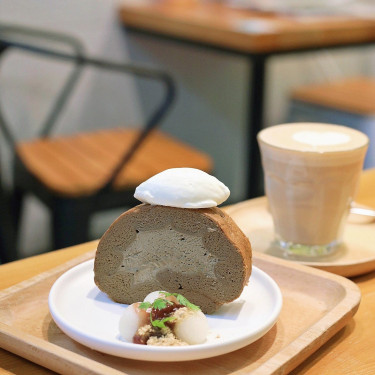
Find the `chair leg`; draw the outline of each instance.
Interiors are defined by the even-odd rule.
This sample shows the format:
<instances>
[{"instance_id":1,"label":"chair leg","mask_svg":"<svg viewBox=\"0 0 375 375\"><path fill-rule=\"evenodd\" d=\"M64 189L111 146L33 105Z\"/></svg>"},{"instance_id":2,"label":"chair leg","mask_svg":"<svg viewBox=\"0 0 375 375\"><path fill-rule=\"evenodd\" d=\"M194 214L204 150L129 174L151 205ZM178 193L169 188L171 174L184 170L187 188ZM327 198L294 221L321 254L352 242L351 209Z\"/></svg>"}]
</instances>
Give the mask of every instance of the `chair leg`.
<instances>
[{"instance_id":1,"label":"chair leg","mask_svg":"<svg viewBox=\"0 0 375 375\"><path fill-rule=\"evenodd\" d=\"M0 186L0 260L4 263L16 260L18 259L17 249L16 242L16 233L13 219L11 213L11 204L10 199L5 193Z\"/></svg>"},{"instance_id":2,"label":"chair leg","mask_svg":"<svg viewBox=\"0 0 375 375\"><path fill-rule=\"evenodd\" d=\"M25 192L21 189L16 186L13 189L11 196L11 208L13 224L14 226L17 238L19 237L20 228L22 213L23 203L24 205Z\"/></svg>"},{"instance_id":3,"label":"chair leg","mask_svg":"<svg viewBox=\"0 0 375 375\"><path fill-rule=\"evenodd\" d=\"M56 199L53 209L52 215L53 225L53 243L54 249L60 249L89 241L89 225L91 213L90 206L84 201L79 201L67 199Z\"/></svg>"}]
</instances>

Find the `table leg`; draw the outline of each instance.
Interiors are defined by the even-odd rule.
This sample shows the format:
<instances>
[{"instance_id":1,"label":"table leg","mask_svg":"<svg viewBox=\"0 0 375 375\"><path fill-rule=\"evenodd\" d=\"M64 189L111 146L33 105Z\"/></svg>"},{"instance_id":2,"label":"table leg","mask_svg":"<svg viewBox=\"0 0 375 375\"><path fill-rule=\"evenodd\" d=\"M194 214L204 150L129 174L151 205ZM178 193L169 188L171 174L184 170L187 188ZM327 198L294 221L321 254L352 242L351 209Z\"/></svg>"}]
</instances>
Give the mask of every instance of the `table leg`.
<instances>
[{"instance_id":1,"label":"table leg","mask_svg":"<svg viewBox=\"0 0 375 375\"><path fill-rule=\"evenodd\" d=\"M14 228L10 210L10 202L4 191L0 185L0 262L4 263L15 260L17 259L16 238L15 228Z\"/></svg>"},{"instance_id":2,"label":"table leg","mask_svg":"<svg viewBox=\"0 0 375 375\"><path fill-rule=\"evenodd\" d=\"M247 198L251 198L263 195L263 178L260 155L259 148L257 142L257 133L262 129L264 120L265 83L266 57L265 55L251 55L249 58L250 65L249 90L248 94L249 98L249 107L247 110L247 143L248 147L247 176Z\"/></svg>"}]
</instances>

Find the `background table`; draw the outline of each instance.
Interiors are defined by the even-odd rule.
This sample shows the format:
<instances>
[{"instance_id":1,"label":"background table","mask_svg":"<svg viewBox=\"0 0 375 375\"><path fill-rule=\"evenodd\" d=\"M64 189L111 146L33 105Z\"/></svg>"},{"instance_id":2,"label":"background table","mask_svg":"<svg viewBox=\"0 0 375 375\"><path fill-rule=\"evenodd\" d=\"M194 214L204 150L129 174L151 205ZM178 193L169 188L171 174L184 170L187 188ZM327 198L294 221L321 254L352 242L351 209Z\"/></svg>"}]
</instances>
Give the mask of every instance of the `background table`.
<instances>
[{"instance_id":1,"label":"background table","mask_svg":"<svg viewBox=\"0 0 375 375\"><path fill-rule=\"evenodd\" d=\"M340 15L304 17L266 13L230 8L224 2L189 0L147 0L121 5L120 18L127 29L150 36L217 50L245 57L249 64L250 73L248 86L247 131L248 154L247 159L247 198L262 195L262 181L259 155L256 136L263 125L264 104L267 60L272 56L291 53L299 53L316 50L360 46L375 43L375 19L366 19Z\"/></svg>"}]
</instances>

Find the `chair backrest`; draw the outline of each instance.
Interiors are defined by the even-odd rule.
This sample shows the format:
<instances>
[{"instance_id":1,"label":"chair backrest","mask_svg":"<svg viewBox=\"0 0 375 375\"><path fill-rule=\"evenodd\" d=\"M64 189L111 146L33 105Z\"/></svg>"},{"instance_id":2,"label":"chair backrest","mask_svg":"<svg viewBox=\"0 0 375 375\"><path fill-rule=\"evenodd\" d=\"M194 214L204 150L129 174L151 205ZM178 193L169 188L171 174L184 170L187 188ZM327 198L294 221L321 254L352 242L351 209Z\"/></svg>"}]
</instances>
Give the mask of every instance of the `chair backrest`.
<instances>
[{"instance_id":1,"label":"chair backrest","mask_svg":"<svg viewBox=\"0 0 375 375\"><path fill-rule=\"evenodd\" d=\"M51 43L57 44L60 47L68 47L72 57L71 63L73 64L73 68L51 106L50 110L44 121L40 127L38 136L45 137L51 133L55 124L78 80L82 69L82 65L78 63L79 57L84 56L85 52L83 44L77 38L65 34L25 27L0 24L0 59L5 57L5 52L11 49L17 49L27 51L31 53L53 58L58 58L53 55L54 51L45 47ZM0 127L7 141L14 145L16 141L11 128L6 121L0 109Z\"/></svg>"},{"instance_id":2,"label":"chair backrest","mask_svg":"<svg viewBox=\"0 0 375 375\"><path fill-rule=\"evenodd\" d=\"M150 80L158 81L164 88L162 99L150 115L139 135L135 140L130 148L126 150L101 190L106 190L111 187L113 181L128 162L153 129L159 125L171 107L175 96L175 87L174 82L170 75L163 71L158 69L129 64L115 62L98 58L87 57L82 43L77 39L69 35L54 32L0 24L0 59L8 49L17 49L54 59L71 63L74 67L54 102L48 115L40 129L39 136L46 137L51 133L59 115L62 111L77 82L83 67L90 66L99 69L131 75ZM9 143L14 147L16 140L12 133L11 127L7 123L2 113L0 105L0 129ZM63 52L59 49L46 46L44 42L54 42L64 44L70 48L71 52Z\"/></svg>"}]
</instances>

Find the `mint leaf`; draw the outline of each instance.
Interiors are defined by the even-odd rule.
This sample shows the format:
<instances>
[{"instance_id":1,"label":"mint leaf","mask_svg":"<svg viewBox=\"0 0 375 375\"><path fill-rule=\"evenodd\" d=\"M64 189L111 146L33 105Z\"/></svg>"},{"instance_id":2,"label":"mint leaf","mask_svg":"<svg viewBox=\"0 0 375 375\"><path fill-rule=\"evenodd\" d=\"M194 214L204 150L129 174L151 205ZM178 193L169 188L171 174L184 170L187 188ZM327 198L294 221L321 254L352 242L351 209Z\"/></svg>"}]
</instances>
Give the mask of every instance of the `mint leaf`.
<instances>
[{"instance_id":1,"label":"mint leaf","mask_svg":"<svg viewBox=\"0 0 375 375\"><path fill-rule=\"evenodd\" d=\"M187 298L182 295L178 293L171 293L163 292L163 293L166 297L171 296L177 297L176 298L179 303L180 304L187 307L192 310L200 310L199 306L196 305L190 302Z\"/></svg>"},{"instance_id":2,"label":"mint leaf","mask_svg":"<svg viewBox=\"0 0 375 375\"><path fill-rule=\"evenodd\" d=\"M162 292L159 293L162 294L166 297L173 296L177 293Z\"/></svg>"},{"instance_id":3,"label":"mint leaf","mask_svg":"<svg viewBox=\"0 0 375 375\"><path fill-rule=\"evenodd\" d=\"M152 305L153 308L156 309L161 310L165 308L169 305L173 304L173 303L169 301L162 298L159 298L155 299Z\"/></svg>"},{"instance_id":4,"label":"mint leaf","mask_svg":"<svg viewBox=\"0 0 375 375\"><path fill-rule=\"evenodd\" d=\"M172 321L176 319L177 318L173 316L169 316L169 317L164 318L160 320L152 320L151 322L152 326L160 328L166 328L165 323L169 321Z\"/></svg>"},{"instance_id":5,"label":"mint leaf","mask_svg":"<svg viewBox=\"0 0 375 375\"><path fill-rule=\"evenodd\" d=\"M149 302L142 302L141 304L140 302L139 309L141 309L146 310L151 307L152 307L152 304Z\"/></svg>"},{"instance_id":6,"label":"mint leaf","mask_svg":"<svg viewBox=\"0 0 375 375\"><path fill-rule=\"evenodd\" d=\"M160 310L165 308L167 305L166 300L159 298L157 299L155 299L152 305L153 308L156 309Z\"/></svg>"},{"instance_id":7,"label":"mint leaf","mask_svg":"<svg viewBox=\"0 0 375 375\"><path fill-rule=\"evenodd\" d=\"M199 310L200 308L194 304L187 300L188 299L180 294L179 293L176 297L178 301L180 304L185 306L192 310Z\"/></svg>"}]
</instances>

